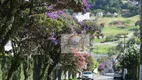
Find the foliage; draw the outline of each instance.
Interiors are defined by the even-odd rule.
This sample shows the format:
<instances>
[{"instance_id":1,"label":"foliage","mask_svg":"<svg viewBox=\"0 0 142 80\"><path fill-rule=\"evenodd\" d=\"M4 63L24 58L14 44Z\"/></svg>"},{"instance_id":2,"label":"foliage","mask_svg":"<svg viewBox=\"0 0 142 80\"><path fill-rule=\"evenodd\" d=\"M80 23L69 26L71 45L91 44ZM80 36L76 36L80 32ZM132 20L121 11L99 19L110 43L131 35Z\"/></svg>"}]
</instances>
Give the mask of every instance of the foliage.
<instances>
[{"instance_id":1,"label":"foliage","mask_svg":"<svg viewBox=\"0 0 142 80\"><path fill-rule=\"evenodd\" d=\"M115 8L117 12L120 11L120 6L122 5L119 5L123 3L122 2L117 0L91 0L93 1L90 0L88 2L90 1L91 5L91 9L90 7L91 10L95 9L98 10L96 9L101 9L105 11L106 12L111 11L113 7Z\"/></svg>"},{"instance_id":2,"label":"foliage","mask_svg":"<svg viewBox=\"0 0 142 80\"><path fill-rule=\"evenodd\" d=\"M110 56L112 56L118 54L120 52L114 47L113 47L109 49L108 50L107 54Z\"/></svg>"},{"instance_id":3,"label":"foliage","mask_svg":"<svg viewBox=\"0 0 142 80\"><path fill-rule=\"evenodd\" d=\"M62 70L67 71L69 70L72 74L73 72L76 73L80 70L82 71L84 67L86 62L87 62L86 59L87 58L88 58L87 54L85 53L86 54L82 54L77 50L73 48L72 51L72 53L68 53L61 55L61 58Z\"/></svg>"},{"instance_id":4,"label":"foliage","mask_svg":"<svg viewBox=\"0 0 142 80\"><path fill-rule=\"evenodd\" d=\"M109 58L106 56L102 56L104 57L100 57L97 61L100 63L105 63L109 61Z\"/></svg>"},{"instance_id":5,"label":"foliage","mask_svg":"<svg viewBox=\"0 0 142 80\"><path fill-rule=\"evenodd\" d=\"M122 46L123 48L124 46L121 45L124 45L123 43L119 43L117 47L116 48L116 52L120 53L117 58L118 58L118 62L116 63L115 67L120 69L120 68L124 69L122 68L127 68L128 72L127 78L130 79L136 80L137 79L136 75L137 77L137 70L140 63L140 54L139 53L140 49L139 45L140 47L139 43L140 45L139 41L140 42L138 38L134 38L130 39L126 44L125 42L125 47L123 50Z\"/></svg>"},{"instance_id":6,"label":"foliage","mask_svg":"<svg viewBox=\"0 0 142 80\"><path fill-rule=\"evenodd\" d=\"M123 0L88 0L88 2L90 5L90 11L95 14L99 11L104 12L106 15L107 12L114 13L119 13L126 17L134 16L139 14L139 9L138 5L134 6L127 1L125 2L127 3L123 3ZM123 9L128 10L129 10L129 13L127 14L123 14Z\"/></svg>"},{"instance_id":7,"label":"foliage","mask_svg":"<svg viewBox=\"0 0 142 80\"><path fill-rule=\"evenodd\" d=\"M97 61L92 57L94 56L89 55L86 59L87 66L87 70L91 71L95 71L94 70L98 65L97 66Z\"/></svg>"},{"instance_id":8,"label":"foliage","mask_svg":"<svg viewBox=\"0 0 142 80\"><path fill-rule=\"evenodd\" d=\"M124 53L120 59L120 63L122 66L127 68L130 69L138 66L140 61L139 60L140 56L139 51L139 46L137 45L135 45L127 49L125 55Z\"/></svg>"},{"instance_id":9,"label":"foliage","mask_svg":"<svg viewBox=\"0 0 142 80\"><path fill-rule=\"evenodd\" d=\"M73 31L75 31L72 26L77 24L77 28L79 28L77 23L75 23L75 21L71 16L67 14L65 16L64 12L60 11L61 10L67 8L67 9L71 9L74 11L80 11L85 12L88 7L87 2L82 3L82 0L75 0L69 1L71 0L66 1L62 0L58 1L57 0L53 1L41 0L36 1L32 0L26 1L28 0L17 0L13 2L14 1L2 0L4 1L0 1L0 30L0 54L1 52L5 60L4 48L5 44L10 40L11 40L13 45L12 44L13 49L11 51L13 52L14 56L11 57L11 62L8 70L6 74L6 75L3 76L7 78L3 80L8 80L12 78L15 72L19 74L19 73L18 69L23 62L24 66L24 72L25 80L29 79L27 73L30 70L26 67L30 66L28 64L32 65L33 67L33 80L42 80L44 79L51 80L51 75L55 67L60 61L61 52L60 47L60 38L61 34L66 33L70 33ZM29 60L33 60L33 64L29 62ZM6 68L5 67L2 63L2 69ZM5 64L5 61L1 62Z\"/></svg>"},{"instance_id":10,"label":"foliage","mask_svg":"<svg viewBox=\"0 0 142 80\"><path fill-rule=\"evenodd\" d=\"M18 32L18 30L21 26L22 28L24 24L31 24L30 17L31 15L36 14L40 14L46 12L52 11L56 11L61 9L65 9L65 8L74 10L75 11L85 11L84 6L82 6L88 2L84 3L83 4L81 0L78 1L76 0L71 1L69 0L66 1L62 0L61 1L55 0L56 1L51 0L47 1L48 0L40 0L36 1L32 0L28 1L24 0L25 1L21 0L17 0L13 2L11 1L3 0L1 1L0 2L0 24L1 22L0 29L0 40L1 38L0 43L1 41L0 46L0 51L4 51L3 50L3 48L10 38L12 38L13 35L14 37L14 33Z\"/></svg>"},{"instance_id":11,"label":"foliage","mask_svg":"<svg viewBox=\"0 0 142 80\"><path fill-rule=\"evenodd\" d=\"M140 64L140 54L139 53L140 49L138 45L134 45L132 46L127 49L126 48L126 53L121 55L120 59L119 60L121 67L122 68L127 68L128 70L128 77L129 79L133 79L133 80L137 79L137 69Z\"/></svg>"},{"instance_id":12,"label":"foliage","mask_svg":"<svg viewBox=\"0 0 142 80\"><path fill-rule=\"evenodd\" d=\"M140 43L140 39L138 38L133 38L129 40L126 45L128 46L126 47L130 47L132 45L136 45L134 44L139 45Z\"/></svg>"},{"instance_id":13,"label":"foliage","mask_svg":"<svg viewBox=\"0 0 142 80\"><path fill-rule=\"evenodd\" d=\"M122 4L121 8L124 9L129 10L129 13L127 14L121 14L125 17L129 17L134 16L138 14L139 14L139 6L137 5L138 6L133 6L133 5L129 3L125 3L123 4Z\"/></svg>"},{"instance_id":14,"label":"foliage","mask_svg":"<svg viewBox=\"0 0 142 80\"><path fill-rule=\"evenodd\" d=\"M118 39L114 37L116 36L111 35L109 36L107 36L105 42L109 42L118 40Z\"/></svg>"},{"instance_id":15,"label":"foliage","mask_svg":"<svg viewBox=\"0 0 142 80\"><path fill-rule=\"evenodd\" d=\"M104 70L105 66L105 64L101 63L100 63L98 67L98 71L100 71Z\"/></svg>"}]
</instances>

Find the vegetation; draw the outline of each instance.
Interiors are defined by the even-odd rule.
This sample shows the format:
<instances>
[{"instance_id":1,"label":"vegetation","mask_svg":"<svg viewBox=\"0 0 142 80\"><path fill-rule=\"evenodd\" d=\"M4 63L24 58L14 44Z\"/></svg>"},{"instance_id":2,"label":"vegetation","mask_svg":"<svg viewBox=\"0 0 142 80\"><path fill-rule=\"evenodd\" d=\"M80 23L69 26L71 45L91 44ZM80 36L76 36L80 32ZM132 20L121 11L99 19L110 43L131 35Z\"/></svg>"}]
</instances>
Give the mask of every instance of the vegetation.
<instances>
[{"instance_id":1,"label":"vegetation","mask_svg":"<svg viewBox=\"0 0 142 80\"><path fill-rule=\"evenodd\" d=\"M112 48L113 46L105 44L103 45L104 44L100 45L95 45L93 51L91 51L95 54L106 54L108 52L109 48Z\"/></svg>"},{"instance_id":2,"label":"vegetation","mask_svg":"<svg viewBox=\"0 0 142 80\"><path fill-rule=\"evenodd\" d=\"M105 16L109 16L107 14L108 12L113 13L119 13L121 16L121 14L126 17L134 16L139 14L139 9L138 5L132 5L130 2L126 1L125 2L122 0L88 0L89 4L91 5L90 10L92 13L96 14L96 13L101 11L101 12L105 13ZM124 13L123 10L125 10L130 11L128 13Z\"/></svg>"},{"instance_id":3,"label":"vegetation","mask_svg":"<svg viewBox=\"0 0 142 80\"><path fill-rule=\"evenodd\" d=\"M13 1L3 0L1 1L0 2L0 33L0 53L2 53L1 60L1 64L2 80L20 80L24 75L24 80L51 80L56 79L57 76L53 77L54 72L60 67L59 63L61 64L62 60L60 44L61 40L60 38L62 33L63 34L67 34L75 32L74 34L81 34L83 31L87 33L92 32L91 34L92 34L98 30L97 26L80 24L70 15L63 12L62 9L71 9L76 12L85 12L89 9L89 5L86 0L80 1L78 1L74 0L70 2L70 0L66 1L63 0L59 1L52 1L40 0L36 1L32 0L20 0ZM4 50L4 47L8 41L11 41L12 45L12 49L8 51ZM80 65L75 65L75 70L80 69ZM10 55L5 56L6 52ZM77 62L82 61L77 58L75 58L79 61ZM23 71L23 75L21 75L22 73ZM71 66L73 65L72 63Z\"/></svg>"},{"instance_id":4,"label":"vegetation","mask_svg":"<svg viewBox=\"0 0 142 80\"><path fill-rule=\"evenodd\" d=\"M140 20L139 19L139 16L137 15L132 17L126 18L125 18L121 16L117 17L103 17L98 19L97 22L99 24L104 23L107 27L108 25L109 24L114 21L128 22L130 23L126 25L129 26L134 26L136 21Z\"/></svg>"},{"instance_id":5,"label":"vegetation","mask_svg":"<svg viewBox=\"0 0 142 80\"><path fill-rule=\"evenodd\" d=\"M91 7L92 11L94 9L101 9L105 11L106 12L110 11L110 12L114 13L112 12L119 12L121 7L120 3L121 4L122 4L121 1L117 0L90 0L90 3L92 3ZM94 1L94 2L93 3L93 1Z\"/></svg>"},{"instance_id":6,"label":"vegetation","mask_svg":"<svg viewBox=\"0 0 142 80\"><path fill-rule=\"evenodd\" d=\"M141 41L137 38L133 38L131 39L126 43L125 43L125 47L121 45L124 45L123 43L119 43L116 47L109 50L108 54L111 56L111 55L115 55L118 54L118 58L117 56L118 61L119 62L115 63L115 69L120 69L121 67L122 71L125 67L128 71L128 74L126 75L126 79L138 80L137 78L138 74L137 76L137 71L139 71L138 69L140 62L140 56L139 52L140 50L139 45L140 47L139 42Z\"/></svg>"},{"instance_id":7,"label":"vegetation","mask_svg":"<svg viewBox=\"0 0 142 80\"><path fill-rule=\"evenodd\" d=\"M68 1L60 0L61 1L55 0L17 0L13 1L5 0L1 0L0 3L0 41L0 65L1 63L0 77L3 80L22 80L20 79L29 80L52 80L57 78L57 70L60 74L63 72L70 71L74 78L79 69L81 72L84 68L85 63L88 64L86 69L91 71L99 65L92 56L82 55L78 51L74 50L70 53L66 54L61 54L61 34L90 34L91 40L92 40L94 36L98 38L102 37L103 38L104 36L101 31L102 30L106 37L105 39L101 39L99 40L113 41L116 35L126 33L133 29L139 29L133 27L134 23L138 20L137 16L130 18L124 18L120 17L114 18L105 17L100 19L94 23L94 21L86 20L82 22L78 22L75 18L68 14L63 11L63 9L69 9L73 12L87 12L90 6L86 0L71 0L73 1L67 0ZM95 13L94 9L100 9L105 13L109 12L114 13L114 12L121 13L121 8L125 9L129 9L131 14L128 16L138 15L138 7L125 4L120 1L116 0L88 0L91 5L91 11ZM98 45L98 53L107 53L108 50L114 46L102 45ZM12 45L12 49L8 51L5 51L4 47L9 40ZM110 50L110 51L118 49L122 51L121 44L114 49ZM123 23L122 26L116 25L119 22ZM96 23L100 24L99 28ZM58 74L58 78L62 77ZM106 7L102 7L103 4ZM92 48L92 45L88 46ZM115 52L113 52L109 55L111 55ZM126 58L124 56L122 60ZM130 41L131 45L133 43ZM97 50L92 50L95 52ZM128 50L128 54L130 53Z\"/></svg>"},{"instance_id":8,"label":"vegetation","mask_svg":"<svg viewBox=\"0 0 142 80\"><path fill-rule=\"evenodd\" d=\"M131 47L127 49L126 48L126 53L121 55L120 60L119 58L120 65L122 69L125 68L127 68L128 72L128 75L126 77L127 79L138 80L137 77L137 71L138 67L140 64L140 58L139 60L140 56L139 51L139 46L135 45Z\"/></svg>"}]
</instances>

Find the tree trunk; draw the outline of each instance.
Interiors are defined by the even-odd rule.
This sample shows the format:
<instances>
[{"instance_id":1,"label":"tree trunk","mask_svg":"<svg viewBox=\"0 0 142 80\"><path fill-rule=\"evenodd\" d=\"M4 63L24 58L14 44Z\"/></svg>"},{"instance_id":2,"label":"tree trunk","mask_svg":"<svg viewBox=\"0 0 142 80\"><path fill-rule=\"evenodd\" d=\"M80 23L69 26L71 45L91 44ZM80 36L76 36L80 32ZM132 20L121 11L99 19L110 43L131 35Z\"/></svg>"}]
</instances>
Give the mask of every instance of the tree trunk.
<instances>
[{"instance_id":1,"label":"tree trunk","mask_svg":"<svg viewBox=\"0 0 142 80\"><path fill-rule=\"evenodd\" d=\"M11 80L12 78L12 76L13 72L17 70L21 63L20 64L19 60L20 62L19 55L14 56L16 57L11 61L11 67L8 72L7 80Z\"/></svg>"},{"instance_id":2,"label":"tree trunk","mask_svg":"<svg viewBox=\"0 0 142 80\"><path fill-rule=\"evenodd\" d=\"M56 65L56 63L54 63L54 64L49 66L47 76L47 80L52 80L52 76L51 75L53 70Z\"/></svg>"},{"instance_id":3,"label":"tree trunk","mask_svg":"<svg viewBox=\"0 0 142 80\"><path fill-rule=\"evenodd\" d=\"M27 56L26 59L23 63L23 67L24 75L24 80L28 80L28 78L30 74L29 70L30 66L29 58Z\"/></svg>"},{"instance_id":4,"label":"tree trunk","mask_svg":"<svg viewBox=\"0 0 142 80\"><path fill-rule=\"evenodd\" d=\"M35 56L34 57L34 67L33 76L33 80L40 80L40 75L41 65L42 67L41 59L39 55Z\"/></svg>"},{"instance_id":5,"label":"tree trunk","mask_svg":"<svg viewBox=\"0 0 142 80\"><path fill-rule=\"evenodd\" d=\"M43 64L44 66L41 71L43 72L40 74L40 79L38 80L45 80L43 79L47 68L48 64Z\"/></svg>"},{"instance_id":6,"label":"tree trunk","mask_svg":"<svg viewBox=\"0 0 142 80\"><path fill-rule=\"evenodd\" d=\"M136 73L137 75L136 68L131 68L129 69L128 70L128 74L130 79L133 80L137 80L137 76Z\"/></svg>"},{"instance_id":7,"label":"tree trunk","mask_svg":"<svg viewBox=\"0 0 142 80\"><path fill-rule=\"evenodd\" d=\"M13 72L10 68L8 75L7 80L12 80L12 76Z\"/></svg>"}]
</instances>

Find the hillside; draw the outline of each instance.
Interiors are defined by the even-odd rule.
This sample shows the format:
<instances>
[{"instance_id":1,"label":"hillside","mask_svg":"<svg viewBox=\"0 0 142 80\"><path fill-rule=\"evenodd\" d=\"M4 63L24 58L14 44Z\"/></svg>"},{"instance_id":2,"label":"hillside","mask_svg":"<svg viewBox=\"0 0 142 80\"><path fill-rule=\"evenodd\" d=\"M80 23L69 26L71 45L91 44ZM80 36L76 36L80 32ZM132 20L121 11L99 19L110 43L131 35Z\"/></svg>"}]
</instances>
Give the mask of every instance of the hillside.
<instances>
[{"instance_id":1,"label":"hillside","mask_svg":"<svg viewBox=\"0 0 142 80\"><path fill-rule=\"evenodd\" d=\"M132 16L138 15L139 11L139 7L138 6L137 1L133 2L132 1L130 2L129 0L129 2L125 0L88 0L88 1L90 5L90 11L95 14L98 12L100 12L100 11L106 14L109 12L112 13L119 13L121 15L129 17ZM127 10L127 14L126 12Z\"/></svg>"},{"instance_id":2,"label":"hillside","mask_svg":"<svg viewBox=\"0 0 142 80\"><path fill-rule=\"evenodd\" d=\"M93 53L96 54L97 54L101 53L106 54L110 48L114 48L118 43L122 41L123 43L124 41L123 37L122 39L118 39L117 36L117 35L122 34L129 34L126 36L132 37L133 35L134 30L138 30L140 28L137 26L135 26L135 22L139 20L139 16L137 15L138 16L128 17L130 18L118 17L103 17L97 20L96 23L104 23L106 24L102 30L102 32L105 36L104 38L100 38L100 39L95 38L93 41L94 45ZM108 25L112 22L116 22L114 21L126 22L124 23L128 25L124 26L126 25L119 26L121 25ZM131 36L128 35L132 34L131 35ZM127 38L126 41L128 40Z\"/></svg>"}]
</instances>

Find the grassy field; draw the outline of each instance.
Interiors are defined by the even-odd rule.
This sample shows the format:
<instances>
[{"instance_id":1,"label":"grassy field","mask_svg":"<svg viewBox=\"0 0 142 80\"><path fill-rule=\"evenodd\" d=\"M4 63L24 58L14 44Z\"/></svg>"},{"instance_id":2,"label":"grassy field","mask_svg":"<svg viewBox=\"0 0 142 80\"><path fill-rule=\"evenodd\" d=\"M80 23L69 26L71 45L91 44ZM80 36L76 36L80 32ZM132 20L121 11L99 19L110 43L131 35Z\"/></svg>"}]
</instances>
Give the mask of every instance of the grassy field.
<instances>
[{"instance_id":1,"label":"grassy field","mask_svg":"<svg viewBox=\"0 0 142 80\"><path fill-rule=\"evenodd\" d=\"M102 33L106 36L116 36L114 35L125 33L129 33L129 31L134 29L138 29L140 27L130 26L128 27L126 27L123 29L116 27L105 27L102 31ZM107 53L109 48L113 47L115 46L107 45L98 45L98 52L95 48L93 52L93 53L97 53L95 52L102 53ZM103 42L107 39L103 38L99 39L96 38L92 41L94 42L101 43L99 42ZM123 38L122 40L120 39L119 41L123 41Z\"/></svg>"},{"instance_id":2,"label":"grassy field","mask_svg":"<svg viewBox=\"0 0 142 80\"><path fill-rule=\"evenodd\" d=\"M122 34L125 33L123 34L128 33L132 30L140 29L138 28L140 27L131 26L123 27L123 29L118 27L114 27L116 26L112 27L105 27L102 29L102 33L106 36L114 36L118 34ZM105 38L98 39L96 38L92 41L95 42L100 42L105 41Z\"/></svg>"},{"instance_id":3,"label":"grassy field","mask_svg":"<svg viewBox=\"0 0 142 80\"><path fill-rule=\"evenodd\" d=\"M134 26L136 21L140 20L139 19L139 16L137 15L138 16L128 17L130 18L125 18L120 16L116 17L104 17L100 18L95 22L99 24L102 23L104 23L108 25L110 23L113 21L117 21L128 22L129 20L129 26Z\"/></svg>"},{"instance_id":4,"label":"grassy field","mask_svg":"<svg viewBox=\"0 0 142 80\"><path fill-rule=\"evenodd\" d=\"M123 29L115 27L104 27L102 31L102 33L106 36L114 35L123 33L127 33L127 30L125 29Z\"/></svg>"},{"instance_id":5,"label":"grassy field","mask_svg":"<svg viewBox=\"0 0 142 80\"><path fill-rule=\"evenodd\" d=\"M135 22L139 20L139 16L138 15L133 17L128 18L118 17L111 17L113 18L109 17L105 17L101 18L96 22L99 23L103 23L108 24L112 22L113 21L119 21L128 22L130 23L126 26L116 26L112 25L114 26L108 26L110 25L105 26L102 30L102 33L106 36L112 36L110 35L114 36L118 34L127 33L128 33L132 30L138 29L140 28L135 26ZM97 45L97 48L96 45L93 51L93 53L96 53L94 54L99 53L107 53L109 48L113 47L115 46L107 45ZM101 42L105 41L105 38L100 38L102 39L94 39L93 42Z\"/></svg>"},{"instance_id":6,"label":"grassy field","mask_svg":"<svg viewBox=\"0 0 142 80\"><path fill-rule=\"evenodd\" d=\"M96 54L104 54L108 52L108 49L112 48L114 46L106 45L98 45L94 46L94 48L93 53Z\"/></svg>"}]
</instances>

